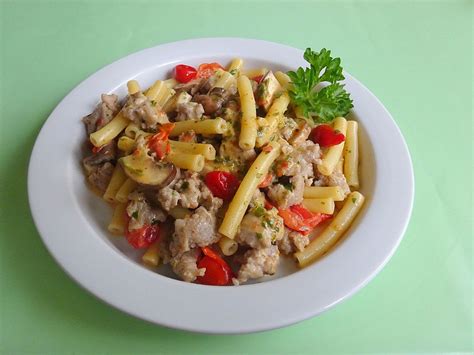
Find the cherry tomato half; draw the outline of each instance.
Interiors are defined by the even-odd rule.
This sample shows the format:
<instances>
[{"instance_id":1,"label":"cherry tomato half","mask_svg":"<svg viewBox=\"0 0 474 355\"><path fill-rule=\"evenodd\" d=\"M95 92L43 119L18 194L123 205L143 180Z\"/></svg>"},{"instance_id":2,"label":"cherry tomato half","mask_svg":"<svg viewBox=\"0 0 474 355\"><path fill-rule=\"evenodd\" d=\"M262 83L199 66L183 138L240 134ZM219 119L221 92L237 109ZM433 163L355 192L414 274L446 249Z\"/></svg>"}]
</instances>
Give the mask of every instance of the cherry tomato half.
<instances>
[{"instance_id":1,"label":"cherry tomato half","mask_svg":"<svg viewBox=\"0 0 474 355\"><path fill-rule=\"evenodd\" d=\"M174 72L174 77L178 82L182 83L186 83L196 78L197 72L197 71L194 67L182 64L180 64L175 67Z\"/></svg>"},{"instance_id":2,"label":"cherry tomato half","mask_svg":"<svg viewBox=\"0 0 474 355\"><path fill-rule=\"evenodd\" d=\"M208 173L205 177L205 182L207 186L211 191L214 196L221 198L225 200L230 200L234 195L240 183L237 177L231 173L223 171L213 171Z\"/></svg>"},{"instance_id":3,"label":"cherry tomato half","mask_svg":"<svg viewBox=\"0 0 474 355\"><path fill-rule=\"evenodd\" d=\"M221 286L228 285L231 281L232 276L232 272L230 268L227 264L223 265L222 263L215 259L209 256L205 255L198 263L198 268L206 268L205 275L197 277L196 282L201 284Z\"/></svg>"},{"instance_id":4,"label":"cherry tomato half","mask_svg":"<svg viewBox=\"0 0 474 355\"><path fill-rule=\"evenodd\" d=\"M329 125L323 124L317 126L311 131L310 138L314 143L318 143L322 147L328 147L336 145L342 143L345 139L345 135L335 130Z\"/></svg>"},{"instance_id":5,"label":"cherry tomato half","mask_svg":"<svg viewBox=\"0 0 474 355\"><path fill-rule=\"evenodd\" d=\"M305 208L301 205L294 205L286 209L279 209L279 214L283 219L285 226L291 229L299 232L305 235L309 234L318 224L322 222L331 217L332 216L328 214L316 213L311 212Z\"/></svg>"},{"instance_id":6,"label":"cherry tomato half","mask_svg":"<svg viewBox=\"0 0 474 355\"><path fill-rule=\"evenodd\" d=\"M221 69L222 70L226 70L218 63L215 62L211 63L205 63L201 64L198 68L197 74L197 78L204 78L206 79L213 75L217 70Z\"/></svg>"},{"instance_id":7,"label":"cherry tomato half","mask_svg":"<svg viewBox=\"0 0 474 355\"><path fill-rule=\"evenodd\" d=\"M125 236L129 244L136 249L147 248L155 241L159 238L159 232L160 230L158 225L145 225L139 229L129 230L129 222L130 218L127 213L125 213L127 221L125 231Z\"/></svg>"}]
</instances>

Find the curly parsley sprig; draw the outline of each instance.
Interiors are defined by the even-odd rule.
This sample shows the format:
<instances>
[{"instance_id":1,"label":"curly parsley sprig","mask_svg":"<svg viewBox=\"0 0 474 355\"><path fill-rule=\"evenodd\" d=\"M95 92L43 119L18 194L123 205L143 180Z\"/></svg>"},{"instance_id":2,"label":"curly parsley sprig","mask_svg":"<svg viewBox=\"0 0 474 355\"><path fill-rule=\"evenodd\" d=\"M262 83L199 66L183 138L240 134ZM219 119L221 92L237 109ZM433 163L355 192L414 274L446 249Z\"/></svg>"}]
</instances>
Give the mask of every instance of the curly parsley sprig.
<instances>
[{"instance_id":1,"label":"curly parsley sprig","mask_svg":"<svg viewBox=\"0 0 474 355\"><path fill-rule=\"evenodd\" d=\"M345 91L344 86L337 81L345 79L342 73L341 61L340 58L332 58L330 51L324 48L318 53L307 48L304 54L304 58L311 66L304 69L300 67L296 71L289 71L288 74L292 82L292 86L289 91L290 97L294 105L301 108L305 117L311 118L316 122L327 122L339 116L345 116L353 106L349 93ZM321 83L330 83L326 86L317 91L316 86Z\"/></svg>"}]
</instances>

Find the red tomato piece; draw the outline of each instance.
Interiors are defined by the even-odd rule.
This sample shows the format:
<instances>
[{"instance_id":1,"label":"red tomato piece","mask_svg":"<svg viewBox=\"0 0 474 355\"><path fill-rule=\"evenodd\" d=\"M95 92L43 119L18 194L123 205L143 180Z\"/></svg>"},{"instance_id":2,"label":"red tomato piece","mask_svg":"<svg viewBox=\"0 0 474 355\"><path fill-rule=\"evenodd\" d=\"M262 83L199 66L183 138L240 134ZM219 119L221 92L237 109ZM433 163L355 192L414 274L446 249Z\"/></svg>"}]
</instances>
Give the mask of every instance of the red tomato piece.
<instances>
[{"instance_id":1,"label":"red tomato piece","mask_svg":"<svg viewBox=\"0 0 474 355\"><path fill-rule=\"evenodd\" d=\"M159 131L149 139L148 143L148 147L155 152L157 156L160 160L164 158L170 152L171 148L169 142L168 137L175 125L174 123L167 123L160 126Z\"/></svg>"},{"instance_id":2,"label":"red tomato piece","mask_svg":"<svg viewBox=\"0 0 474 355\"><path fill-rule=\"evenodd\" d=\"M206 78L206 79L213 75L217 70L221 69L222 70L226 70L218 63L214 62L212 63L204 63L199 66L197 72L197 78Z\"/></svg>"},{"instance_id":3,"label":"red tomato piece","mask_svg":"<svg viewBox=\"0 0 474 355\"><path fill-rule=\"evenodd\" d=\"M210 189L214 196L221 198L228 201L233 197L240 183L237 177L231 173L223 171L213 171L208 173L205 177L205 182L208 188Z\"/></svg>"},{"instance_id":4,"label":"red tomato piece","mask_svg":"<svg viewBox=\"0 0 474 355\"><path fill-rule=\"evenodd\" d=\"M261 81L264 75L257 75L259 76L254 76L256 77L251 78L252 80L257 82L259 84Z\"/></svg>"},{"instance_id":5,"label":"red tomato piece","mask_svg":"<svg viewBox=\"0 0 474 355\"><path fill-rule=\"evenodd\" d=\"M145 225L139 229L129 230L129 223L130 217L126 214L127 221L125 233L126 238L129 244L136 249L146 248L148 247L159 238L159 234L160 230L158 225Z\"/></svg>"},{"instance_id":6,"label":"red tomato piece","mask_svg":"<svg viewBox=\"0 0 474 355\"><path fill-rule=\"evenodd\" d=\"M331 217L331 215L327 214L318 213L314 213L308 210L301 205L295 205L285 209L279 209L279 215L283 218L285 226L306 235L308 234L320 223Z\"/></svg>"},{"instance_id":7,"label":"red tomato piece","mask_svg":"<svg viewBox=\"0 0 474 355\"><path fill-rule=\"evenodd\" d=\"M229 266L224 267L221 263L209 256L205 255L198 263L198 268L206 268L205 275L197 277L196 282L200 284L222 286L230 284L232 277L232 273Z\"/></svg>"},{"instance_id":8,"label":"red tomato piece","mask_svg":"<svg viewBox=\"0 0 474 355\"><path fill-rule=\"evenodd\" d=\"M186 83L196 78L197 74L197 70L194 67L182 64L175 66L174 73L174 77L178 82L182 83Z\"/></svg>"},{"instance_id":9,"label":"red tomato piece","mask_svg":"<svg viewBox=\"0 0 474 355\"><path fill-rule=\"evenodd\" d=\"M314 143L318 143L322 147L328 147L336 145L342 143L345 139L345 135L335 130L329 125L323 124L316 127L311 131L310 138Z\"/></svg>"}]
</instances>

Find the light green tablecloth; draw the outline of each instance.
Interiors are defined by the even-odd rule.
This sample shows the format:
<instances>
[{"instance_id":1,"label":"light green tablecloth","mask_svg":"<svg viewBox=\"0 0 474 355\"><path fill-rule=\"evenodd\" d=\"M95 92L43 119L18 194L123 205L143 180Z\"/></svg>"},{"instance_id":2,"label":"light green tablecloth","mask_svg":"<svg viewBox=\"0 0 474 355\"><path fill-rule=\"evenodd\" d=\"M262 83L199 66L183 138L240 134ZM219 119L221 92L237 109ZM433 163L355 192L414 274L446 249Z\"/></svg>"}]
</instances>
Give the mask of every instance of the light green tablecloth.
<instances>
[{"instance_id":1,"label":"light green tablecloth","mask_svg":"<svg viewBox=\"0 0 474 355\"><path fill-rule=\"evenodd\" d=\"M164 1L77 2L65 3L53 1L1 2L1 158L0 334L0 354L164 353L299 353L349 353L472 352L472 119L472 45L473 1L314 2L310 1L290 2L176 2ZM298 47L329 48L343 59L344 68L360 80L381 99L398 123L409 145L415 169L416 195L413 216L404 240L390 263L368 286L349 300L323 315L283 329L257 334L238 336L215 336L192 334L158 327L130 317L100 302L69 279L44 248L29 213L26 188L27 163L36 135L55 105L78 83L103 66L134 51L166 42L195 37L232 36L265 39ZM295 303L299 296L295 290Z\"/></svg>"}]
</instances>

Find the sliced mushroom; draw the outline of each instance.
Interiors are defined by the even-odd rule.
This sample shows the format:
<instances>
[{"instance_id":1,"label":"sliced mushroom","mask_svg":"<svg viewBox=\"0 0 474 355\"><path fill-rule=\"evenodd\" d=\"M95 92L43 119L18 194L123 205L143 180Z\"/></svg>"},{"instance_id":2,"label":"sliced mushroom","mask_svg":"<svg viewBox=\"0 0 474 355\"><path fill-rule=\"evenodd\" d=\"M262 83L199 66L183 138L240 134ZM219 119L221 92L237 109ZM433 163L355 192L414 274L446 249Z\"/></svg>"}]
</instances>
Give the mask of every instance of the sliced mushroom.
<instances>
[{"instance_id":1,"label":"sliced mushroom","mask_svg":"<svg viewBox=\"0 0 474 355\"><path fill-rule=\"evenodd\" d=\"M161 162L157 162L144 151L139 150L137 154L132 154L119 159L119 161L128 177L137 182L144 185L159 186L163 186L168 184L173 180L177 173L176 167L172 164Z\"/></svg>"}]
</instances>

